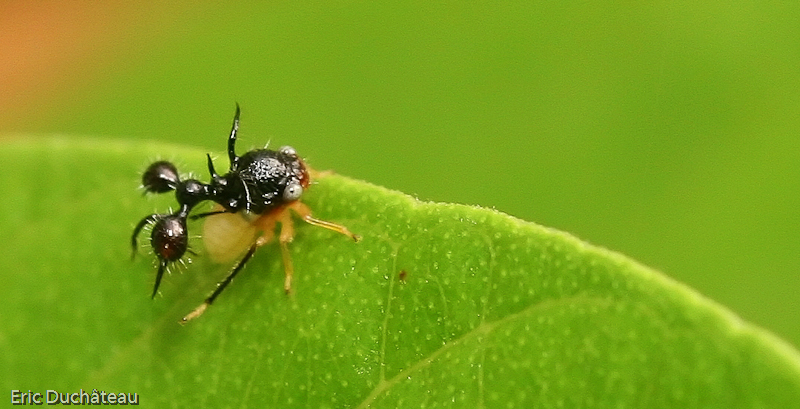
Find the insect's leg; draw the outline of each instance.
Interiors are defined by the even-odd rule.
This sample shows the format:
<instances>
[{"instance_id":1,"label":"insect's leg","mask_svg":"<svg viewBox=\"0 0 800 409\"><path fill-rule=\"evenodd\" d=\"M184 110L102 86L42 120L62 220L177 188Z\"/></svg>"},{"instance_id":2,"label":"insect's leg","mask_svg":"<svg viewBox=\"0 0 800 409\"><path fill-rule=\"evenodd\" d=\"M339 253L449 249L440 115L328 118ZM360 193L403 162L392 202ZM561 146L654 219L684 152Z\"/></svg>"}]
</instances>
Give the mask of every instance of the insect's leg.
<instances>
[{"instance_id":1,"label":"insect's leg","mask_svg":"<svg viewBox=\"0 0 800 409\"><path fill-rule=\"evenodd\" d=\"M217 287L213 293L198 307L182 319L181 323L185 323L200 316L214 301L221 292L225 289L253 255L258 247L260 246L260 240L253 244L245 255L223 281L217 284Z\"/></svg>"},{"instance_id":2,"label":"insect's leg","mask_svg":"<svg viewBox=\"0 0 800 409\"><path fill-rule=\"evenodd\" d=\"M280 246L281 248L285 274L284 289L287 294L291 291L291 285L293 274L293 267L289 250L288 243L281 241Z\"/></svg>"},{"instance_id":3,"label":"insect's leg","mask_svg":"<svg viewBox=\"0 0 800 409\"><path fill-rule=\"evenodd\" d=\"M345 226L318 219L312 217L310 208L299 201L295 201L287 206L295 211L303 220L310 224L328 229L347 236L357 242L361 239L361 236L352 233Z\"/></svg>"},{"instance_id":4,"label":"insect's leg","mask_svg":"<svg viewBox=\"0 0 800 409\"><path fill-rule=\"evenodd\" d=\"M332 170L324 170L320 171L312 168L306 165L306 169L312 181L318 178L329 176L334 174L336 173Z\"/></svg>"},{"instance_id":5,"label":"insect's leg","mask_svg":"<svg viewBox=\"0 0 800 409\"><path fill-rule=\"evenodd\" d=\"M213 161L210 155L211 154L207 154L207 165L210 175L213 179L219 178L219 176L215 170L213 163Z\"/></svg>"},{"instance_id":6,"label":"insect's leg","mask_svg":"<svg viewBox=\"0 0 800 409\"><path fill-rule=\"evenodd\" d=\"M288 247L294 236L294 228L291 214L287 208L281 208L260 217L255 223L264 234L258 239L259 246L268 243L273 238L276 225L279 221L281 224L281 228L279 236L279 242L281 249L285 275L284 288L287 293L291 291L291 285L293 274L293 266Z\"/></svg>"},{"instance_id":7,"label":"insect's leg","mask_svg":"<svg viewBox=\"0 0 800 409\"><path fill-rule=\"evenodd\" d=\"M155 298L164 272L167 266L168 262L168 260L164 259L160 259L159 262L159 267L157 273L156 279L151 297L151 299Z\"/></svg>"},{"instance_id":8,"label":"insect's leg","mask_svg":"<svg viewBox=\"0 0 800 409\"><path fill-rule=\"evenodd\" d=\"M293 266L289 250L288 245L293 239L294 235L294 227L289 210L280 213L281 230L279 237L279 242L281 249L285 274L284 289L287 294L290 292L293 273Z\"/></svg>"},{"instance_id":9,"label":"insect's leg","mask_svg":"<svg viewBox=\"0 0 800 409\"><path fill-rule=\"evenodd\" d=\"M239 125L240 109L238 102L236 105L236 109L231 132L228 142L228 152L230 163L230 169L234 171L235 166L238 161L238 158L235 153L235 145L237 137L238 125Z\"/></svg>"},{"instance_id":10,"label":"insect's leg","mask_svg":"<svg viewBox=\"0 0 800 409\"><path fill-rule=\"evenodd\" d=\"M137 225L134 230L132 234L131 240L131 244L132 250L131 259L134 259L137 252L138 243L137 242L137 237L143 228L148 224L156 221L160 216L159 214L152 214L143 218Z\"/></svg>"}]
</instances>

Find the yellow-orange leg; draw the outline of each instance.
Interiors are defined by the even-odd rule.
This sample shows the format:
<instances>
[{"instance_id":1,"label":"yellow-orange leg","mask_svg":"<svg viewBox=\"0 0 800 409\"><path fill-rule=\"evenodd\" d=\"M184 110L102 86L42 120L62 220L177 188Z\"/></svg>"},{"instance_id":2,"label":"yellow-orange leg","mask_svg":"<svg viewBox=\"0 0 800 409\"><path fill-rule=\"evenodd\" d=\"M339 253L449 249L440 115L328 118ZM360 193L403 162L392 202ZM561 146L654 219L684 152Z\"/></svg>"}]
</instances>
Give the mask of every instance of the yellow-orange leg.
<instances>
[{"instance_id":1,"label":"yellow-orange leg","mask_svg":"<svg viewBox=\"0 0 800 409\"><path fill-rule=\"evenodd\" d=\"M326 228L347 236L356 241L360 240L360 237L352 233L344 226L329 222L313 218L309 207L301 202L295 201L287 206L287 211L280 212L279 219L281 226L281 231L279 237L279 241L281 248L285 274L284 289L286 293L290 293L293 274L293 266L289 250L288 245L293 239L294 235L294 227L292 218L288 209L292 210L299 215L302 219L310 224Z\"/></svg>"},{"instance_id":2,"label":"yellow-orange leg","mask_svg":"<svg viewBox=\"0 0 800 409\"><path fill-rule=\"evenodd\" d=\"M322 177L330 176L336 173L332 170L324 170L320 171L312 168L307 165L306 166L306 171L307 171L311 181Z\"/></svg>"},{"instance_id":3,"label":"yellow-orange leg","mask_svg":"<svg viewBox=\"0 0 800 409\"><path fill-rule=\"evenodd\" d=\"M287 294L290 292L293 273L293 266L288 246L288 243L292 241L294 236L294 228L290 213L287 209L280 214L281 229L279 237L279 242L281 249L285 275L284 285L284 289Z\"/></svg>"},{"instance_id":4,"label":"yellow-orange leg","mask_svg":"<svg viewBox=\"0 0 800 409\"><path fill-rule=\"evenodd\" d=\"M310 224L328 229L347 236L357 242L361 239L361 237L349 231L345 226L318 219L312 217L310 208L306 205L298 201L296 201L287 206L294 211L305 221Z\"/></svg>"}]
</instances>

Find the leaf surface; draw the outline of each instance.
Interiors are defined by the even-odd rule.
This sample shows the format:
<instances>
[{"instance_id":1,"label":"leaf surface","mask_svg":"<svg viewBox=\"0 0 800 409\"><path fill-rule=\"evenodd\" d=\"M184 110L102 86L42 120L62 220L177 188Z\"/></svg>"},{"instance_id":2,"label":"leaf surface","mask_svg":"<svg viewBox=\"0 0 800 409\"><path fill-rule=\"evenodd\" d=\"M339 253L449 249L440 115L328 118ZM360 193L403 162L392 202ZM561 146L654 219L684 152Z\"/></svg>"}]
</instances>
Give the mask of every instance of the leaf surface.
<instances>
[{"instance_id":1,"label":"leaf surface","mask_svg":"<svg viewBox=\"0 0 800 409\"><path fill-rule=\"evenodd\" d=\"M145 215L175 206L171 195L144 198L137 189L140 173L153 159L175 160L180 170L207 180L204 151L166 144L55 138L5 143L0 157L8 176L0 180L6 207L0 215L0 234L6 250L0 260L3 283L0 307L0 372L5 390L77 392L80 388L139 394L141 403L161 407L654 407L798 407L800 400L800 362L797 351L688 288L621 255L584 243L568 234L526 222L492 210L452 204L424 203L400 193L336 175L320 178L303 197L318 218L343 224L364 237L358 244L330 231L298 222L291 250L295 272L293 294L284 295L281 253L274 243L264 246L203 316L183 327L177 321L198 305L233 265L212 263L203 253L203 238L193 238L194 262L164 278L160 297L149 299L155 272L151 256L144 251L131 263L129 241L133 225ZM202 221L195 222L189 230L199 236ZM225 169L225 155L219 155L217 169Z\"/></svg>"}]
</instances>

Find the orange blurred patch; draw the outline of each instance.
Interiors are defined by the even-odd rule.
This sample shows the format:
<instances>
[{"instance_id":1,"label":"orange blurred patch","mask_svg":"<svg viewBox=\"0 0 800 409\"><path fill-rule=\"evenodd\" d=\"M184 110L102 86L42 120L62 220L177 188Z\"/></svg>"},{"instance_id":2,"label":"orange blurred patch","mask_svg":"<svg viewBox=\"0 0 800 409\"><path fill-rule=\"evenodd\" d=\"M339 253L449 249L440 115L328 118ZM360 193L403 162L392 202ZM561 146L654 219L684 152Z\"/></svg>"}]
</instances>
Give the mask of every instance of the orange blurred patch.
<instances>
[{"instance_id":1,"label":"orange blurred patch","mask_svg":"<svg viewBox=\"0 0 800 409\"><path fill-rule=\"evenodd\" d=\"M0 94L0 131L36 115L36 111L47 110L49 104L55 103L55 96L85 84L99 67L91 63L98 60L96 56L115 37L121 35L121 21L126 13L113 2L63 1L33 2L23 0L3 2L0 6Z\"/></svg>"}]
</instances>

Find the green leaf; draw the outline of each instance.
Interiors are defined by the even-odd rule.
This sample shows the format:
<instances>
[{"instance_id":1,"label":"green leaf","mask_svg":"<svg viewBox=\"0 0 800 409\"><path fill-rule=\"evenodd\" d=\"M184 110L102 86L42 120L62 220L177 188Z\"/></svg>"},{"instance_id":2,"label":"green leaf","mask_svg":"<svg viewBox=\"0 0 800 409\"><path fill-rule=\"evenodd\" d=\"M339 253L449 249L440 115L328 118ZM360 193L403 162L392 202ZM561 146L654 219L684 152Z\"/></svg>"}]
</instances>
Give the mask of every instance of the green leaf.
<instances>
[{"instance_id":1,"label":"green leaf","mask_svg":"<svg viewBox=\"0 0 800 409\"><path fill-rule=\"evenodd\" d=\"M800 361L797 351L684 286L617 253L586 244L569 235L490 210L454 204L423 203L403 194L337 175L321 178L303 197L318 218L344 224L364 238L357 244L334 232L299 223L291 251L295 272L293 294L284 295L281 253L274 243L264 246L203 316L183 327L177 321L199 304L231 267L203 258L201 237L192 242L199 254L191 265L165 277L159 298L149 299L154 277L153 258L144 251L131 263L129 241L132 228L144 215L175 205L171 195L144 198L137 189L140 171L158 157L175 161L181 171L205 175L205 151L166 144L55 138L5 143L0 155L5 174L0 183L6 204L0 216L2 299L0 306L0 385L4 390L76 392L98 390L139 394L140 404L162 407L650 407L798 407L800 403ZM190 226L193 235L202 233L200 221ZM224 169L224 154L216 167Z\"/></svg>"}]
</instances>

